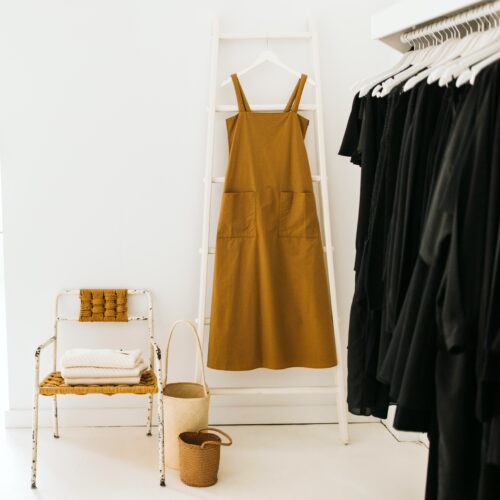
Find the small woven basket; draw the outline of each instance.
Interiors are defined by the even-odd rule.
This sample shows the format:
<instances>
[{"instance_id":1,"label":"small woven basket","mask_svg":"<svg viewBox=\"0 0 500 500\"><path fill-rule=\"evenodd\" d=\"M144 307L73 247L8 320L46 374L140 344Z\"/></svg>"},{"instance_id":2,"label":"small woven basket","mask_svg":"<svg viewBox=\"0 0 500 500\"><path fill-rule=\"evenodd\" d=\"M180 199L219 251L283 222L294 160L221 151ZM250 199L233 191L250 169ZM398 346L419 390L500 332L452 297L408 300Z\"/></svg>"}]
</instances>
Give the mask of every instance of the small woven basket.
<instances>
[{"instance_id":1,"label":"small woven basket","mask_svg":"<svg viewBox=\"0 0 500 500\"><path fill-rule=\"evenodd\" d=\"M229 435L220 430L215 428L208 427L195 432L184 432L179 435L180 478L187 485L199 487L206 487L215 484L217 480L220 458L220 446L229 446L233 443ZM229 442L222 442L221 438L216 434L204 432L208 430L216 432L227 438Z\"/></svg>"}]
</instances>

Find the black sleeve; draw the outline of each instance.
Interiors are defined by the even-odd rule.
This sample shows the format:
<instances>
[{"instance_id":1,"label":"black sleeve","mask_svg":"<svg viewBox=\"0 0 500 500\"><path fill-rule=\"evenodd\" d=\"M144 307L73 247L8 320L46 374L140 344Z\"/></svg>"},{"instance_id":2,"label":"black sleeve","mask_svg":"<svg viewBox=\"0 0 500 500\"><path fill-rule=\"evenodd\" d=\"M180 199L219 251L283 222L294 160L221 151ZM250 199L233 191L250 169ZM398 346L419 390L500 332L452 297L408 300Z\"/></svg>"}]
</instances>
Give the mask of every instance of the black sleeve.
<instances>
[{"instance_id":1,"label":"black sleeve","mask_svg":"<svg viewBox=\"0 0 500 500\"><path fill-rule=\"evenodd\" d=\"M361 165L361 155L359 146L362 121L362 107L361 105L362 99L356 95L353 100L351 111L338 155L350 157L353 164Z\"/></svg>"}]
</instances>

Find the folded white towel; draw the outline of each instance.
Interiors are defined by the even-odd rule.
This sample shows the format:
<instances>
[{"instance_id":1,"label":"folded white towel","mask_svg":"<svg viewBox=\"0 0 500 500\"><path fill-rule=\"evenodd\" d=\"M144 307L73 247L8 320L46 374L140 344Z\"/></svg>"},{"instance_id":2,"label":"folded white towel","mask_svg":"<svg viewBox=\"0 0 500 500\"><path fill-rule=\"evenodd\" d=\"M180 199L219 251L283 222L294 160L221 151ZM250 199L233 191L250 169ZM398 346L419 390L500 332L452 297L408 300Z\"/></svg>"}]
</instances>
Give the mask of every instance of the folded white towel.
<instances>
[{"instance_id":1,"label":"folded white towel","mask_svg":"<svg viewBox=\"0 0 500 500\"><path fill-rule=\"evenodd\" d=\"M97 349L88 349L78 348L76 349L71 349L65 352L61 359L61 366L65 368L76 367L118 368L128 369L136 367L142 355L141 349L129 350Z\"/></svg>"},{"instance_id":2,"label":"folded white towel","mask_svg":"<svg viewBox=\"0 0 500 500\"><path fill-rule=\"evenodd\" d=\"M119 384L134 385L139 383L141 377L140 376L136 377L124 377L102 378L73 378L65 379L65 383L69 385L115 385Z\"/></svg>"},{"instance_id":3,"label":"folded white towel","mask_svg":"<svg viewBox=\"0 0 500 500\"><path fill-rule=\"evenodd\" d=\"M90 366L85 367L81 366L71 367L67 368L63 367L61 373L64 379L80 378L108 378L137 377L148 367L142 358L140 358L138 364L132 368L101 368Z\"/></svg>"}]
</instances>

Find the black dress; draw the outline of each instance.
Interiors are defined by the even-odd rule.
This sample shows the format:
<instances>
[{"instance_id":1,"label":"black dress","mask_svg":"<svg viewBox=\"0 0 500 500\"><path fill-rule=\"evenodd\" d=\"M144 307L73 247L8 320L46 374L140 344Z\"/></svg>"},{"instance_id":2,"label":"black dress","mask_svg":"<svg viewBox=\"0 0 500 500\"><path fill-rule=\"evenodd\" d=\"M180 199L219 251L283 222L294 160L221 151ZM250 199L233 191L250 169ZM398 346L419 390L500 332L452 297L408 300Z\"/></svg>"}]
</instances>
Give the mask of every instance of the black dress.
<instances>
[{"instance_id":1,"label":"black dress","mask_svg":"<svg viewBox=\"0 0 500 500\"><path fill-rule=\"evenodd\" d=\"M358 415L373 415L383 418L387 415L388 397L387 387L376 380L378 338L380 330L380 312L370 310L364 284L367 267L366 256L367 237L370 223L370 214L373 190L378 165L378 161L387 110L387 100L375 98L369 94L361 98L355 97L346 131L339 154L351 157L351 161L361 166L361 185L356 242L355 276L356 282L350 317L348 349L348 405L351 412Z\"/></svg>"},{"instance_id":2,"label":"black dress","mask_svg":"<svg viewBox=\"0 0 500 500\"><path fill-rule=\"evenodd\" d=\"M423 258L420 254L416 259L409 285L379 372L379 378L389 384L391 399L398 403L394 425L400 430L428 432L432 421L431 411L434 406L434 374L433 365L436 353L436 320L435 305L443 277L449 243L449 239L444 238L436 244L436 253L432 260ZM420 210L414 211L414 217L424 225L428 217L430 202L434 190L452 125L463 101L465 90L458 92L453 87L444 91L432 136L428 140L430 145L427 149L427 156L424 163L416 167L424 173ZM418 238L420 241L422 237L421 231Z\"/></svg>"},{"instance_id":3,"label":"black dress","mask_svg":"<svg viewBox=\"0 0 500 500\"><path fill-rule=\"evenodd\" d=\"M436 365L436 398L439 435L438 499L500 499L500 468L489 460L489 452L500 445L491 440L491 425L495 415L481 410L495 407L494 398L484 393L483 378L480 370L488 353L485 348L485 306L491 293L491 282L500 212L499 197L500 193L498 151L500 136L500 64L496 63L483 71L468 95L468 107L464 106L461 113L473 117L470 127L455 130L462 155L455 157L456 179L455 199L447 200L453 203L453 219L445 288L442 303L438 308L439 332Z\"/></svg>"},{"instance_id":4,"label":"black dress","mask_svg":"<svg viewBox=\"0 0 500 500\"><path fill-rule=\"evenodd\" d=\"M349 329L348 402L352 413L385 416L389 401L397 404L395 425L399 430L428 431L430 444L426 500L500 500L500 61L484 69L473 86L442 88L423 82L408 93L394 92L378 102L370 97L355 100L350 122L341 151L361 166L362 185L356 251L356 282Z\"/></svg>"}]
</instances>

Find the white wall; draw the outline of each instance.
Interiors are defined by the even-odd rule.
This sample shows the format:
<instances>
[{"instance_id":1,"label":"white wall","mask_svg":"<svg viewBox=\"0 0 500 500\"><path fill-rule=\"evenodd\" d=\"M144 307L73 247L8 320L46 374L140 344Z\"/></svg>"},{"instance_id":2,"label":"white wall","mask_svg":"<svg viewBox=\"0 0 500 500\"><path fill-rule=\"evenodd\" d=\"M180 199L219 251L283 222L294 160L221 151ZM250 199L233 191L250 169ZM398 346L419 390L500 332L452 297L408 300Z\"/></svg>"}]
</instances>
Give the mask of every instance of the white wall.
<instances>
[{"instance_id":1,"label":"white wall","mask_svg":"<svg viewBox=\"0 0 500 500\"><path fill-rule=\"evenodd\" d=\"M176 318L196 316L201 225L211 18L217 13L223 31L303 30L309 8L319 30L332 221L341 326L345 344L353 282L354 241L358 201L359 169L336 155L353 99L349 87L354 81L392 65L399 55L369 38L370 13L390 3L386 1L254 1L250 2L189 0L181 2L125 0L21 0L0 2L0 148L3 188L9 389L8 425L29 424L33 377L33 351L38 342L51 335L53 295L63 287L144 287L153 290L156 308L156 334L163 346L167 328ZM329 421L336 419L332 397L243 398L214 400L214 422ZM145 416L143 399L130 396L107 398L89 396L60 398L62 425L76 423L141 423ZM329 384L333 372L294 369L277 372L262 370L246 373L209 372L212 385L299 384ZM241 79L251 102L285 102L295 82L286 73L264 68ZM132 326L123 334L113 325L86 332L78 325L63 328L60 350L77 345L133 345L136 336ZM238 46L233 42L224 42L219 79L251 62L266 43L252 41ZM193 343L182 335L174 344L173 378L185 378L193 376ZM271 46L292 66L310 72L301 42L271 42ZM223 171L227 145L222 117L217 127L216 155L219 171ZM219 102L235 102L230 88L220 92ZM102 405L108 412L93 411ZM42 398L43 409L50 403Z\"/></svg>"}]
</instances>

